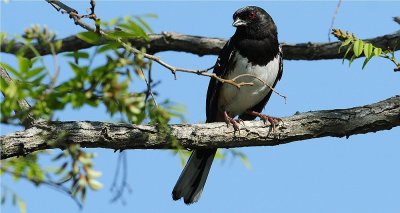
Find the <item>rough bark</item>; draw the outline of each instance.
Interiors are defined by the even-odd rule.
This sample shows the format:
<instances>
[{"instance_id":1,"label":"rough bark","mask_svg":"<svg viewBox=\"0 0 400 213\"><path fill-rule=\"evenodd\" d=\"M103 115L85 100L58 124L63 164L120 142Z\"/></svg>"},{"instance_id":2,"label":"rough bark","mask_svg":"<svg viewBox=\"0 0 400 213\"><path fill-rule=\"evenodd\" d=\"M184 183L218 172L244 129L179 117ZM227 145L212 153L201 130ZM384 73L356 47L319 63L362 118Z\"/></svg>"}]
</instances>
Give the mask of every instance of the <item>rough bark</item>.
<instances>
[{"instance_id":1,"label":"rough bark","mask_svg":"<svg viewBox=\"0 0 400 213\"><path fill-rule=\"evenodd\" d=\"M130 43L137 48L146 47L148 52L152 54L167 51L174 51L192 53L200 56L207 55L217 55L225 43L226 39L187 35L171 32L165 32L161 34L155 34L149 35L149 41L147 42L142 39L132 39ZM284 59L291 60L309 60L332 59L336 59L343 58L345 52L338 53L338 49L341 43L339 42L320 43L306 42L308 43L290 44L283 43ZM395 44L400 40L400 31L397 32L364 40L384 49L398 50L400 46ZM74 35L61 39L63 44L58 53L75 51L88 48L94 46L94 45L85 42ZM6 40L1 45L1 52L14 54L25 45L19 42L12 44ZM47 46L43 46L35 44L34 46L41 55L46 55L51 54L50 48ZM28 57L33 57L33 52L27 52ZM98 45L104 44L107 42L104 40L95 45Z\"/></svg>"},{"instance_id":2,"label":"rough bark","mask_svg":"<svg viewBox=\"0 0 400 213\"><path fill-rule=\"evenodd\" d=\"M35 151L54 148L64 148L70 144L79 144L83 147L93 148L126 149L164 149L175 148L169 137L175 137L180 145L185 148L224 148L254 146L271 146L309 139L329 136L334 137L348 137L352 135L387 130L400 125L400 96L396 96L380 102L360 107L299 113L289 117L283 118L284 124L279 126L273 132L260 121L250 121L240 126L241 130L235 133L232 128L223 123L193 124L170 125L170 134L159 130L156 126L120 124L83 121L55 121L49 122L41 121L34 124L31 128L0 137L2 159L29 154Z\"/></svg>"}]
</instances>

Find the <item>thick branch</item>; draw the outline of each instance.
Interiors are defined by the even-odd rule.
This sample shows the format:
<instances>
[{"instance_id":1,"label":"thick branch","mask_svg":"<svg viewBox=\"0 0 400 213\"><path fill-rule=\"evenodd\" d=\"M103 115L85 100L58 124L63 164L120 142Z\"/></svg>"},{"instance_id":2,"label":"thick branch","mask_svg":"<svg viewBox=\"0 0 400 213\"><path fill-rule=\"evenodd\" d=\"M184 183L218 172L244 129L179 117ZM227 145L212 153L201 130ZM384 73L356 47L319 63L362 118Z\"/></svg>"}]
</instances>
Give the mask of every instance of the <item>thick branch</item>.
<instances>
[{"instance_id":1,"label":"thick branch","mask_svg":"<svg viewBox=\"0 0 400 213\"><path fill-rule=\"evenodd\" d=\"M309 139L329 136L340 137L379 131L387 130L400 125L400 96L396 96L377 103L356 108L318 111L300 113L283 119L284 123L273 132L260 121L250 121L241 126L240 135L238 132L234 133L232 127L227 128L225 123L191 124L170 125L171 135L176 138L182 147L189 148L223 148L253 146L271 146ZM64 148L70 144L79 144L83 147L95 148L124 149L166 149L174 147L165 131L162 135L157 127L146 125L117 124L98 122L79 122L75 121L63 122L41 122L36 123L31 128L0 137L2 159L28 154L38 150L53 148Z\"/></svg>"},{"instance_id":2,"label":"thick branch","mask_svg":"<svg viewBox=\"0 0 400 213\"><path fill-rule=\"evenodd\" d=\"M171 32L165 32L161 34L155 34L149 35L149 41L147 42L142 39L132 39L131 44L137 48L146 47L148 52L152 54L159 52L170 51L185 52L200 55L217 55L225 43L225 39L187 35ZM336 59L343 58L345 52L339 53L337 52L341 42L316 43L308 42L309 43L289 44L283 43L284 58L288 60L308 60L331 59ZM365 40L366 41L384 49L393 49L398 50L400 46L395 44L400 40L400 30L394 33ZM70 36L60 40L62 40L62 47L57 53L75 51L88 48L95 45L87 43L75 36ZM17 42L6 49L10 42L6 40L1 44L1 52L15 54L17 51L25 45L23 43ZM52 53L48 46L43 46L36 44L34 46L41 55L47 55ZM26 56L34 56L33 52L28 52ZM106 44L106 40L103 41L96 45Z\"/></svg>"}]
</instances>

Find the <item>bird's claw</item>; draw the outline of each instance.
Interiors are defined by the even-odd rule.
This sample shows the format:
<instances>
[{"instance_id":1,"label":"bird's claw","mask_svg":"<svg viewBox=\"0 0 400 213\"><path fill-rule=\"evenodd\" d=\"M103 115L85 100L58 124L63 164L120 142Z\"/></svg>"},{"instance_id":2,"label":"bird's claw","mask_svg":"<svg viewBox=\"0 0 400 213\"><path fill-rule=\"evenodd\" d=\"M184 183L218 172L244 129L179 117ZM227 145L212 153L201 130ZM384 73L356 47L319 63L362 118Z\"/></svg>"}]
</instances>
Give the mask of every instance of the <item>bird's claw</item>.
<instances>
[{"instance_id":1,"label":"bird's claw","mask_svg":"<svg viewBox=\"0 0 400 213\"><path fill-rule=\"evenodd\" d=\"M243 122L243 120L239 118L240 119L235 119L228 116L226 112L224 112L225 122L227 125L228 128L229 124L233 124L232 125L235 131L239 131L240 134L240 129L238 125L238 123Z\"/></svg>"},{"instance_id":2,"label":"bird's claw","mask_svg":"<svg viewBox=\"0 0 400 213\"><path fill-rule=\"evenodd\" d=\"M276 126L279 125L279 124L281 121L284 126L284 123L282 119L277 117L269 116L264 114L260 114L259 116L261 120L262 119L265 125L268 121L270 123L273 129L275 129Z\"/></svg>"},{"instance_id":3,"label":"bird's claw","mask_svg":"<svg viewBox=\"0 0 400 213\"><path fill-rule=\"evenodd\" d=\"M284 126L284 123L282 119L280 118L267 115L256 112L252 111L254 112L250 112L250 114L251 114L258 117L262 120L263 120L263 121L265 125L268 121L271 125L271 127L273 131L274 133L277 125L278 126L281 121Z\"/></svg>"}]
</instances>

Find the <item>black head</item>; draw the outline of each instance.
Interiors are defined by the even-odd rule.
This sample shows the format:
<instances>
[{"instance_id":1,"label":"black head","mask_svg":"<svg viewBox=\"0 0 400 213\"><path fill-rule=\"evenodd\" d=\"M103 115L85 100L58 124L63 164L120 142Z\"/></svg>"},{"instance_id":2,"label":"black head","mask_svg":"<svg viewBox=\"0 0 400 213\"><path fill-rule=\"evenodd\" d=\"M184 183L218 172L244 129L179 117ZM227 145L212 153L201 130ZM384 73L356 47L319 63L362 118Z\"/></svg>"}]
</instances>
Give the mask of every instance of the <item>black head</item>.
<instances>
[{"instance_id":1,"label":"black head","mask_svg":"<svg viewBox=\"0 0 400 213\"><path fill-rule=\"evenodd\" d=\"M236 11L233 15L233 19L234 21L232 25L237 27L237 33L246 34L246 37L265 37L265 35L276 35L277 33L276 25L270 15L263 9L259 7L255 6L247 6Z\"/></svg>"}]
</instances>

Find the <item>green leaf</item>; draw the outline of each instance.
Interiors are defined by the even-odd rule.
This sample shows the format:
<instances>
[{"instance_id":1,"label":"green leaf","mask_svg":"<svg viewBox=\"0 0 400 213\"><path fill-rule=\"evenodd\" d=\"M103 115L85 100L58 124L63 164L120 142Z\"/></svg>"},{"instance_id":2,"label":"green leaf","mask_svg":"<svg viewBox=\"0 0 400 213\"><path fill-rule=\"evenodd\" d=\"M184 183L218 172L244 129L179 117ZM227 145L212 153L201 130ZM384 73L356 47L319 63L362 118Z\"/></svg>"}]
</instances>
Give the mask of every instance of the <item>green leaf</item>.
<instances>
[{"instance_id":1,"label":"green leaf","mask_svg":"<svg viewBox=\"0 0 400 213\"><path fill-rule=\"evenodd\" d=\"M74 62L77 64L79 64L79 59L82 58L86 59L89 58L89 54L87 52L81 51L73 51L75 52L65 54L65 56L69 57L73 57L74 58Z\"/></svg>"},{"instance_id":2,"label":"green leaf","mask_svg":"<svg viewBox=\"0 0 400 213\"><path fill-rule=\"evenodd\" d=\"M60 153L51 159L52 161L56 161L60 159L65 156L64 152L62 152Z\"/></svg>"},{"instance_id":3,"label":"green leaf","mask_svg":"<svg viewBox=\"0 0 400 213\"><path fill-rule=\"evenodd\" d=\"M86 188L82 188L81 193L81 201L84 203L86 199Z\"/></svg>"},{"instance_id":4,"label":"green leaf","mask_svg":"<svg viewBox=\"0 0 400 213\"><path fill-rule=\"evenodd\" d=\"M41 81L42 83L42 80L48 75L45 73L43 74L38 76L38 77L31 81L31 83L34 85L38 85Z\"/></svg>"},{"instance_id":5,"label":"green leaf","mask_svg":"<svg viewBox=\"0 0 400 213\"><path fill-rule=\"evenodd\" d=\"M136 19L148 32L153 33L152 29L151 28L147 23L145 20L138 16L135 16Z\"/></svg>"},{"instance_id":6,"label":"green leaf","mask_svg":"<svg viewBox=\"0 0 400 213\"><path fill-rule=\"evenodd\" d=\"M156 19L158 18L158 15L153 13L148 13L141 16L144 17Z\"/></svg>"},{"instance_id":7,"label":"green leaf","mask_svg":"<svg viewBox=\"0 0 400 213\"><path fill-rule=\"evenodd\" d=\"M8 52L11 51L11 50L16 42L16 41L17 40L13 39L9 41L5 49L7 53Z\"/></svg>"},{"instance_id":8,"label":"green leaf","mask_svg":"<svg viewBox=\"0 0 400 213\"><path fill-rule=\"evenodd\" d=\"M26 213L26 205L24 201L20 198L18 200L18 206L21 213Z\"/></svg>"},{"instance_id":9,"label":"green leaf","mask_svg":"<svg viewBox=\"0 0 400 213\"><path fill-rule=\"evenodd\" d=\"M22 50L18 52L18 54L22 54L23 55L28 48L34 53L36 57L41 57L40 53L37 50L32 44L32 43L25 42L25 46L22 48L20 49Z\"/></svg>"},{"instance_id":10,"label":"green leaf","mask_svg":"<svg viewBox=\"0 0 400 213\"><path fill-rule=\"evenodd\" d=\"M17 202L17 198L18 198L16 193L14 192L12 196L12 204L15 206Z\"/></svg>"},{"instance_id":11,"label":"green leaf","mask_svg":"<svg viewBox=\"0 0 400 213\"><path fill-rule=\"evenodd\" d=\"M214 158L217 159L221 160L225 159L225 156L220 150L219 148L216 153Z\"/></svg>"},{"instance_id":12,"label":"green leaf","mask_svg":"<svg viewBox=\"0 0 400 213\"><path fill-rule=\"evenodd\" d=\"M109 50L118 49L116 48L120 47L120 44L119 44L115 42L107 44L106 44L102 46L99 49L98 47L97 53L101 53L105 52Z\"/></svg>"},{"instance_id":13,"label":"green leaf","mask_svg":"<svg viewBox=\"0 0 400 213\"><path fill-rule=\"evenodd\" d=\"M369 61L372 57L371 55L371 57L367 57L364 61L362 67L363 70L364 68Z\"/></svg>"},{"instance_id":14,"label":"green leaf","mask_svg":"<svg viewBox=\"0 0 400 213\"><path fill-rule=\"evenodd\" d=\"M114 37L112 38L119 37L125 39L134 38L138 37L138 34L130 32L122 31L116 31L108 33L109 36Z\"/></svg>"},{"instance_id":15,"label":"green leaf","mask_svg":"<svg viewBox=\"0 0 400 213\"><path fill-rule=\"evenodd\" d=\"M80 179L79 177L78 184L80 187L81 188L85 188L87 184L86 177L85 179L82 175Z\"/></svg>"},{"instance_id":16,"label":"green leaf","mask_svg":"<svg viewBox=\"0 0 400 213\"><path fill-rule=\"evenodd\" d=\"M132 30L141 37L143 38L147 38L148 36L146 32L144 31L142 27L137 24L133 21L132 20L128 20L129 25Z\"/></svg>"},{"instance_id":17,"label":"green leaf","mask_svg":"<svg viewBox=\"0 0 400 213\"><path fill-rule=\"evenodd\" d=\"M364 50L364 55L368 58L370 58L372 55L373 49L373 45L369 43L365 43L363 48Z\"/></svg>"},{"instance_id":18,"label":"green leaf","mask_svg":"<svg viewBox=\"0 0 400 213\"><path fill-rule=\"evenodd\" d=\"M181 167L184 168L186 160L185 156L183 152L184 151L179 150L178 151L180 162Z\"/></svg>"},{"instance_id":19,"label":"green leaf","mask_svg":"<svg viewBox=\"0 0 400 213\"><path fill-rule=\"evenodd\" d=\"M26 74L26 79L29 79L36 76L40 73L46 68L42 66L37 68L27 71L29 72Z\"/></svg>"},{"instance_id":20,"label":"green leaf","mask_svg":"<svg viewBox=\"0 0 400 213\"><path fill-rule=\"evenodd\" d=\"M76 63L69 62L69 64L70 66L77 76L84 76L82 75L86 74L88 68L87 66L81 67L75 64Z\"/></svg>"},{"instance_id":21,"label":"green leaf","mask_svg":"<svg viewBox=\"0 0 400 213\"><path fill-rule=\"evenodd\" d=\"M88 59L89 58L89 54L87 52L83 51L77 51L73 52L64 54L64 56L69 57L77 58L81 58Z\"/></svg>"},{"instance_id":22,"label":"green leaf","mask_svg":"<svg viewBox=\"0 0 400 213\"><path fill-rule=\"evenodd\" d=\"M1 205L4 205L5 201L6 203L7 194L6 190L3 188L2 187L2 191L1 195L2 193L1 197L2 195L1 200Z\"/></svg>"},{"instance_id":23,"label":"green leaf","mask_svg":"<svg viewBox=\"0 0 400 213\"><path fill-rule=\"evenodd\" d=\"M354 54L350 59L349 62L349 68L356 57Z\"/></svg>"},{"instance_id":24,"label":"green leaf","mask_svg":"<svg viewBox=\"0 0 400 213\"><path fill-rule=\"evenodd\" d=\"M342 63L344 63L344 61L346 58L351 49L352 49L353 45L353 44L349 46L342 60Z\"/></svg>"},{"instance_id":25,"label":"green leaf","mask_svg":"<svg viewBox=\"0 0 400 213\"><path fill-rule=\"evenodd\" d=\"M0 32L0 43L3 44L5 39L7 38L7 34L3 32Z\"/></svg>"},{"instance_id":26,"label":"green leaf","mask_svg":"<svg viewBox=\"0 0 400 213\"><path fill-rule=\"evenodd\" d=\"M240 159L245 167L248 169L251 169L251 165L249 160L248 160L247 156L243 155L239 155Z\"/></svg>"},{"instance_id":27,"label":"green leaf","mask_svg":"<svg viewBox=\"0 0 400 213\"><path fill-rule=\"evenodd\" d=\"M100 22L101 26L110 27L116 25L120 20L120 18L114 18L110 19L108 22L102 21Z\"/></svg>"},{"instance_id":28,"label":"green leaf","mask_svg":"<svg viewBox=\"0 0 400 213\"><path fill-rule=\"evenodd\" d=\"M65 170L68 164L68 162L64 162L57 170L57 171L54 173L58 175L63 173Z\"/></svg>"},{"instance_id":29,"label":"green leaf","mask_svg":"<svg viewBox=\"0 0 400 213\"><path fill-rule=\"evenodd\" d=\"M28 59L20 56L18 57L18 61L19 69L20 73L27 73L29 69L31 66L31 61Z\"/></svg>"},{"instance_id":30,"label":"green leaf","mask_svg":"<svg viewBox=\"0 0 400 213\"><path fill-rule=\"evenodd\" d=\"M103 186L100 182L94 179L90 179L88 183L89 183L89 187L93 190L100 190Z\"/></svg>"},{"instance_id":31,"label":"green leaf","mask_svg":"<svg viewBox=\"0 0 400 213\"><path fill-rule=\"evenodd\" d=\"M89 171L87 172L89 177L92 178L97 178L101 176L103 174L101 172L90 169L91 170L87 170Z\"/></svg>"},{"instance_id":32,"label":"green leaf","mask_svg":"<svg viewBox=\"0 0 400 213\"><path fill-rule=\"evenodd\" d=\"M70 173L65 174L61 179L60 177L60 181L59 179L58 182L63 183L71 179L72 179L72 177Z\"/></svg>"},{"instance_id":33,"label":"green leaf","mask_svg":"<svg viewBox=\"0 0 400 213\"><path fill-rule=\"evenodd\" d=\"M128 109L130 110L128 111L134 114L139 114L141 111L141 109L140 109L134 105L132 104L130 105L129 105Z\"/></svg>"},{"instance_id":34,"label":"green leaf","mask_svg":"<svg viewBox=\"0 0 400 213\"><path fill-rule=\"evenodd\" d=\"M87 158L82 156L77 159L82 163L80 164L87 165L88 165L92 163L91 159L89 158Z\"/></svg>"},{"instance_id":35,"label":"green leaf","mask_svg":"<svg viewBox=\"0 0 400 213\"><path fill-rule=\"evenodd\" d=\"M60 50L62 46L62 40L59 40L55 42L55 48L56 50Z\"/></svg>"},{"instance_id":36,"label":"green leaf","mask_svg":"<svg viewBox=\"0 0 400 213\"><path fill-rule=\"evenodd\" d=\"M21 79L22 79L22 77L21 73L20 73L12 67L7 64L0 62L0 65L7 71L13 74L16 78Z\"/></svg>"},{"instance_id":37,"label":"green leaf","mask_svg":"<svg viewBox=\"0 0 400 213\"><path fill-rule=\"evenodd\" d=\"M40 57L42 56L36 56L30 59L31 61L32 66L37 62L40 60L44 60Z\"/></svg>"},{"instance_id":38,"label":"green leaf","mask_svg":"<svg viewBox=\"0 0 400 213\"><path fill-rule=\"evenodd\" d=\"M382 53L382 49L380 48L375 48L374 51L374 55L376 56L380 56Z\"/></svg>"},{"instance_id":39,"label":"green leaf","mask_svg":"<svg viewBox=\"0 0 400 213\"><path fill-rule=\"evenodd\" d=\"M88 43L92 44L96 44L98 41L100 37L97 33L93 32L81 32L83 33L78 33L76 36L80 39Z\"/></svg>"},{"instance_id":40,"label":"green leaf","mask_svg":"<svg viewBox=\"0 0 400 213\"><path fill-rule=\"evenodd\" d=\"M363 50L364 44L365 43L361 40L357 40L354 42L354 46L353 50L356 57L360 56Z\"/></svg>"},{"instance_id":41,"label":"green leaf","mask_svg":"<svg viewBox=\"0 0 400 213\"><path fill-rule=\"evenodd\" d=\"M342 43L339 48L338 52L340 53L342 47L344 47L348 45L349 45L352 40L352 38L349 38L343 42Z\"/></svg>"}]
</instances>

